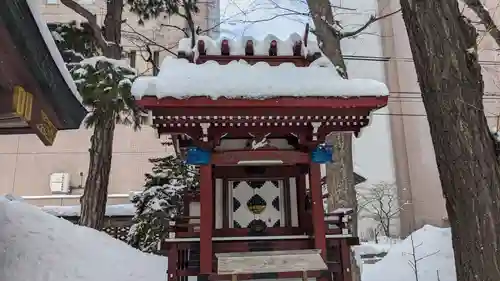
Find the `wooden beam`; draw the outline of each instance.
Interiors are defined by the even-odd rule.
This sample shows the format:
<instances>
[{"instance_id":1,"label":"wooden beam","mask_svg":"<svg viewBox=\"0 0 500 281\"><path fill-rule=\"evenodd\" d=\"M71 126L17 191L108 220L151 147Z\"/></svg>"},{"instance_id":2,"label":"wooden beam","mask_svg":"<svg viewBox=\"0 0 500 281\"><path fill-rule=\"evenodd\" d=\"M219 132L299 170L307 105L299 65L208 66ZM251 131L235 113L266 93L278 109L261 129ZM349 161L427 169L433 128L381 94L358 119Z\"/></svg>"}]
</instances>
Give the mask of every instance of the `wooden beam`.
<instances>
[{"instance_id":1,"label":"wooden beam","mask_svg":"<svg viewBox=\"0 0 500 281\"><path fill-rule=\"evenodd\" d=\"M218 266L217 273L221 275L229 275L244 274L288 272L295 271L309 271L326 270L327 266L320 254L320 250L312 249L314 250L296 250L274 251L244 252L220 253L216 254L218 261Z\"/></svg>"},{"instance_id":2,"label":"wooden beam","mask_svg":"<svg viewBox=\"0 0 500 281\"><path fill-rule=\"evenodd\" d=\"M202 165L200 168L200 230L200 274L212 274L212 264L213 252L212 247L213 225L214 215L213 211L214 207L213 200L213 195L214 191L212 177L212 165Z\"/></svg>"},{"instance_id":3,"label":"wooden beam","mask_svg":"<svg viewBox=\"0 0 500 281\"><path fill-rule=\"evenodd\" d=\"M297 203L296 201L298 213L299 227L309 230L310 230L310 220L307 219L306 204L306 175L304 174L300 174L296 179L296 181Z\"/></svg>"},{"instance_id":4,"label":"wooden beam","mask_svg":"<svg viewBox=\"0 0 500 281\"><path fill-rule=\"evenodd\" d=\"M309 183L310 181L310 191L312 202L312 214L314 234L314 240L315 248L320 249L322 257L326 259L326 233L324 217L324 211L322 197L321 177L320 164L315 163L311 163L310 166Z\"/></svg>"},{"instance_id":5,"label":"wooden beam","mask_svg":"<svg viewBox=\"0 0 500 281\"><path fill-rule=\"evenodd\" d=\"M238 166L231 166L217 167L217 166L213 168L213 173L216 178L241 179L244 178L258 177L261 178L281 178L296 177L301 174L305 174L307 172L299 166L295 165L291 165L287 166L252 167Z\"/></svg>"},{"instance_id":6,"label":"wooden beam","mask_svg":"<svg viewBox=\"0 0 500 281\"><path fill-rule=\"evenodd\" d=\"M280 109L286 108L295 110L302 109L329 109L331 114L331 110L335 110L339 109L344 110L350 108L356 109L363 108L369 108L369 109L382 107L386 105L388 100L388 96L377 96L347 97L303 97L299 98L282 96L283 97L264 99L240 99L226 98L222 97L215 100L208 97L192 97L184 99L180 99L172 97L167 97L159 99L155 96L146 96L137 101L139 105L148 109L159 108L177 108L192 109L199 108L230 109L264 109L277 108L277 112L268 111L266 115L281 115Z\"/></svg>"},{"instance_id":7,"label":"wooden beam","mask_svg":"<svg viewBox=\"0 0 500 281\"><path fill-rule=\"evenodd\" d=\"M235 151L217 152L212 155L212 162L214 165L225 166L231 166L240 164L243 165L253 165L251 164L263 165L267 164L272 165L288 165L309 163L309 155L306 153L295 151L266 150L265 151L254 150L256 151ZM262 160L261 164L257 163Z\"/></svg>"}]
</instances>

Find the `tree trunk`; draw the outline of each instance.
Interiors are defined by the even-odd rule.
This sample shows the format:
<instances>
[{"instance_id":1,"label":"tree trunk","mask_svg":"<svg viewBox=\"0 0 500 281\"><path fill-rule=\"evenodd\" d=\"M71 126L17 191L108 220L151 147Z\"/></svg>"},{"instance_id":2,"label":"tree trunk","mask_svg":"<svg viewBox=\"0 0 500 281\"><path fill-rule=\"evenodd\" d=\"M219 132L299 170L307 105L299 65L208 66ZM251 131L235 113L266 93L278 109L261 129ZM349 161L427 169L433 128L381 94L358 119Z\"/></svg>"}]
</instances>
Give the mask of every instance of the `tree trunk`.
<instances>
[{"instance_id":1,"label":"tree trunk","mask_svg":"<svg viewBox=\"0 0 500 281\"><path fill-rule=\"evenodd\" d=\"M101 229L103 226L107 201L109 179L111 167L112 151L115 122L114 115L120 113L110 112L104 112L103 116L99 116L99 119L95 125L93 134L91 138L91 148L89 149L90 159L88 171L83 195L80 200L81 206L81 214L79 224L96 229ZM103 46L103 52L106 57L116 59L121 59L122 55L121 44L121 28L122 24L123 0L106 0L107 9L104 23L103 34L106 41L106 46ZM109 108L106 110L114 110Z\"/></svg>"},{"instance_id":2,"label":"tree trunk","mask_svg":"<svg viewBox=\"0 0 500 281\"><path fill-rule=\"evenodd\" d=\"M327 185L329 196L328 203L330 210L343 207L358 209L354 184L352 149L352 133L333 133L327 136L326 142L333 145L333 163L326 166ZM307 2L312 15L315 28L314 32L318 39L318 42L324 54L337 68L340 76L347 78L346 66L342 54L340 41L341 39L340 34L332 32L327 23L333 25L334 19L331 6L329 0L308 0ZM360 280L360 269L356 261L354 252L351 256L352 279L355 281ZM357 214L355 211L352 216L352 233L357 236Z\"/></svg>"},{"instance_id":3,"label":"tree trunk","mask_svg":"<svg viewBox=\"0 0 500 281\"><path fill-rule=\"evenodd\" d=\"M442 187L452 231L457 277L459 281L500 281L500 252L498 246L500 242L500 175L494 147L494 141L491 137L483 109L483 83L480 66L477 57L476 30L467 19L462 16L456 1L422 0L418 1L400 0L402 12L408 35L424 104L426 110Z\"/></svg>"},{"instance_id":4,"label":"tree trunk","mask_svg":"<svg viewBox=\"0 0 500 281\"><path fill-rule=\"evenodd\" d=\"M80 200L81 206L81 212L79 224L85 226L100 230L103 226L108 193L108 186L111 166L113 142L115 123L113 118L107 118L108 120L98 121L94 128L93 134L91 138L91 148L89 149L90 159L88 174L86 179L84 193Z\"/></svg>"},{"instance_id":5,"label":"tree trunk","mask_svg":"<svg viewBox=\"0 0 500 281\"><path fill-rule=\"evenodd\" d=\"M122 59L121 38L122 17L123 9L124 5L123 0L107 0L107 11L104 22L104 37L107 42L107 47L104 51L104 56L115 59Z\"/></svg>"}]
</instances>

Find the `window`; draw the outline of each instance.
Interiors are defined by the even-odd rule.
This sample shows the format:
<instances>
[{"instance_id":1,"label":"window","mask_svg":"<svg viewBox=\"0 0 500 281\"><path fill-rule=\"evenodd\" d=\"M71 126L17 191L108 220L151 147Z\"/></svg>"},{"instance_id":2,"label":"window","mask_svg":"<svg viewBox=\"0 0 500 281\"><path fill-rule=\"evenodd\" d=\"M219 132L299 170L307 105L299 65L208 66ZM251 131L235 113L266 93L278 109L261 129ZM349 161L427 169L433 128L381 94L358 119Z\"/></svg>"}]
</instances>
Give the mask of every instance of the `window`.
<instances>
[{"instance_id":1,"label":"window","mask_svg":"<svg viewBox=\"0 0 500 281\"><path fill-rule=\"evenodd\" d=\"M154 64L153 69L153 75L156 76L158 74L159 70L160 69L158 69L160 65L159 64L159 58L160 52L158 51L154 51L153 54L153 60Z\"/></svg>"},{"instance_id":2,"label":"window","mask_svg":"<svg viewBox=\"0 0 500 281\"><path fill-rule=\"evenodd\" d=\"M46 4L52 5L55 4L59 4L59 0L46 0Z\"/></svg>"},{"instance_id":3,"label":"window","mask_svg":"<svg viewBox=\"0 0 500 281\"><path fill-rule=\"evenodd\" d=\"M136 67L136 62L137 52L134 50L133 50L128 53L129 62L131 67L134 68Z\"/></svg>"}]
</instances>

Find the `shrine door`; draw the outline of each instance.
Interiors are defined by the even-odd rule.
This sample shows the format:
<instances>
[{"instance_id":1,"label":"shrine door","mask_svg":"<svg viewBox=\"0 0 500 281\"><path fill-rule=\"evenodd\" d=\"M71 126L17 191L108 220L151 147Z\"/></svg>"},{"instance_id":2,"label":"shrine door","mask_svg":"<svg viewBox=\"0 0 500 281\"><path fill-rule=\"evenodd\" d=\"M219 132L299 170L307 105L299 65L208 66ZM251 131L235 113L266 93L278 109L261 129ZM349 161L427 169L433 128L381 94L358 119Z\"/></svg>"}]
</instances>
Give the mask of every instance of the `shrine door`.
<instances>
[{"instance_id":1,"label":"shrine door","mask_svg":"<svg viewBox=\"0 0 500 281\"><path fill-rule=\"evenodd\" d=\"M246 180L242 181L229 181L229 207L232 212L229 212L230 227L237 228L253 228L260 225L267 227L279 227L284 226L283 193L283 180Z\"/></svg>"}]
</instances>

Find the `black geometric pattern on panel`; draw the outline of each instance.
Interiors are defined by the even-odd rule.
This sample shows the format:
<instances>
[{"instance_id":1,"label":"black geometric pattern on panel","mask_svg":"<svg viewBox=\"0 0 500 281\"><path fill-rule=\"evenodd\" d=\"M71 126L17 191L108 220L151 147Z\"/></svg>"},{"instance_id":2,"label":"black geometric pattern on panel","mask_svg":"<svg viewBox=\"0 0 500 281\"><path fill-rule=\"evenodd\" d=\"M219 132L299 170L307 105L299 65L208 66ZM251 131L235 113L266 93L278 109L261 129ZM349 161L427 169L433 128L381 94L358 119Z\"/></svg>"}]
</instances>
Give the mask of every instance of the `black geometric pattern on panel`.
<instances>
[{"instance_id":1,"label":"black geometric pattern on panel","mask_svg":"<svg viewBox=\"0 0 500 281\"><path fill-rule=\"evenodd\" d=\"M279 197L275 197L272 202L272 206L278 211L280 211Z\"/></svg>"},{"instance_id":2,"label":"black geometric pattern on panel","mask_svg":"<svg viewBox=\"0 0 500 281\"><path fill-rule=\"evenodd\" d=\"M233 228L242 228L242 227L237 221L233 221Z\"/></svg>"},{"instance_id":3,"label":"black geometric pattern on panel","mask_svg":"<svg viewBox=\"0 0 500 281\"><path fill-rule=\"evenodd\" d=\"M254 234L259 233L261 233L266 230L267 226L265 222L259 219L254 219L248 224L247 228L249 228Z\"/></svg>"},{"instance_id":4,"label":"black geometric pattern on panel","mask_svg":"<svg viewBox=\"0 0 500 281\"><path fill-rule=\"evenodd\" d=\"M258 194L254 194L247 202L247 206L250 211L254 214L261 214L265 209L267 205L267 202Z\"/></svg>"},{"instance_id":5,"label":"black geometric pattern on panel","mask_svg":"<svg viewBox=\"0 0 500 281\"><path fill-rule=\"evenodd\" d=\"M264 185L266 181L253 180L251 181L246 182L251 186L252 189L259 189Z\"/></svg>"},{"instance_id":6,"label":"black geometric pattern on panel","mask_svg":"<svg viewBox=\"0 0 500 281\"><path fill-rule=\"evenodd\" d=\"M280 227L280 219L279 219L274 223L273 227Z\"/></svg>"},{"instance_id":7,"label":"black geometric pattern on panel","mask_svg":"<svg viewBox=\"0 0 500 281\"><path fill-rule=\"evenodd\" d=\"M278 181L271 181L271 183L275 186L273 187L279 188L279 186Z\"/></svg>"},{"instance_id":8,"label":"black geometric pattern on panel","mask_svg":"<svg viewBox=\"0 0 500 281\"><path fill-rule=\"evenodd\" d=\"M237 199L233 197L233 212L234 212L239 209L239 208L241 205L241 203Z\"/></svg>"},{"instance_id":9,"label":"black geometric pattern on panel","mask_svg":"<svg viewBox=\"0 0 500 281\"><path fill-rule=\"evenodd\" d=\"M242 182L240 181L237 181L233 182L233 187L232 185L233 189L234 189L238 187L238 185Z\"/></svg>"}]
</instances>

